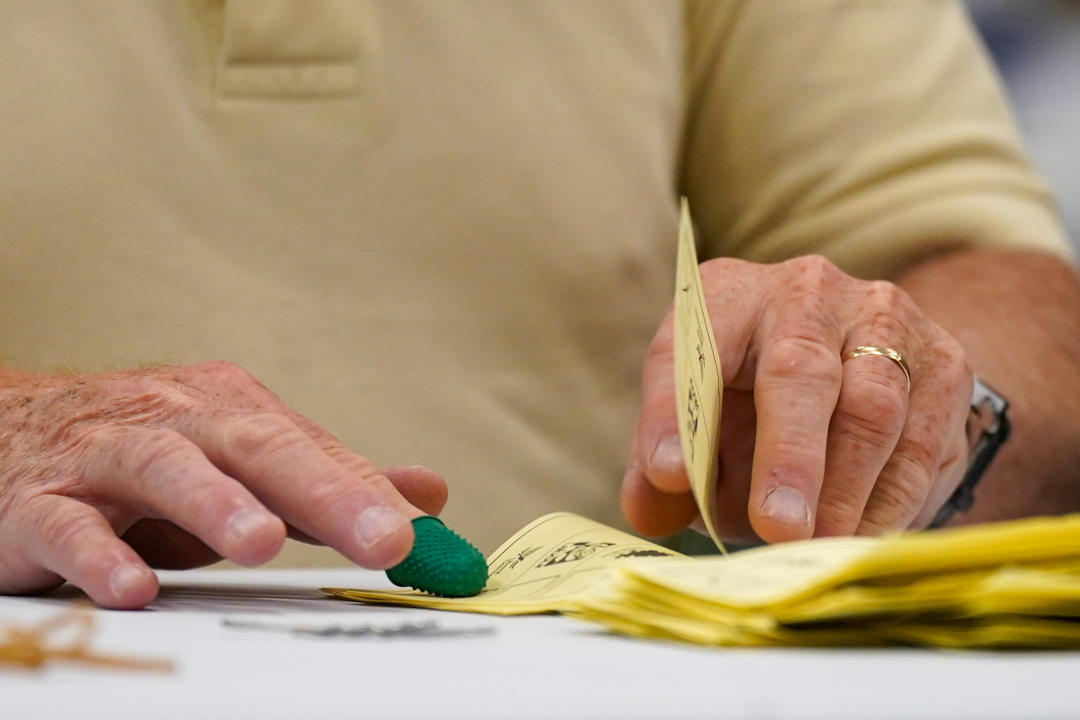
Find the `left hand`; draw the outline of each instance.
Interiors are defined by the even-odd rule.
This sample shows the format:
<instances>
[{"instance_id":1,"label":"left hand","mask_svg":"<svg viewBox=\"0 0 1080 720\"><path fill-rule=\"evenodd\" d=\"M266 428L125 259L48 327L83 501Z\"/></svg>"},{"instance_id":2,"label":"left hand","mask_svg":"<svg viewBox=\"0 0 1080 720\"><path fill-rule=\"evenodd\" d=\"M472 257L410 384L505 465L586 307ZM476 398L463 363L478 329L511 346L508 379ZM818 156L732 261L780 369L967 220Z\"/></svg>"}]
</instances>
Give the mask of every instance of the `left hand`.
<instances>
[{"instance_id":1,"label":"left hand","mask_svg":"<svg viewBox=\"0 0 1080 720\"><path fill-rule=\"evenodd\" d=\"M775 542L830 535L870 534L926 526L962 480L968 455L965 427L973 381L965 352L957 341L923 313L900 287L885 281L862 281L846 275L822 257L808 256L769 266L724 258L703 263L700 270L723 373L724 389L720 430L717 531L727 540ZM643 399L622 489L623 511L636 530L652 536L677 532L695 519L698 511L690 492L679 442L674 390L673 317L670 311L653 339L643 370ZM842 355L859 345L897 349L909 363L911 387L898 363L883 356L863 356L843 362Z\"/></svg>"}]
</instances>

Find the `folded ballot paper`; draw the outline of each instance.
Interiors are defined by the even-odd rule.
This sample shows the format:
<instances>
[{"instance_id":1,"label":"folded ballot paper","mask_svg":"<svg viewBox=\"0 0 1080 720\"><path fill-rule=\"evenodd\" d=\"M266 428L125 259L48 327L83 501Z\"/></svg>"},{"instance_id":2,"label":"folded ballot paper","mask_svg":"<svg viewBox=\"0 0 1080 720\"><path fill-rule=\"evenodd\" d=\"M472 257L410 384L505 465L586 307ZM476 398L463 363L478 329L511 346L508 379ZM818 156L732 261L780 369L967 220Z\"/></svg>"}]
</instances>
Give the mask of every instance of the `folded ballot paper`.
<instances>
[{"instance_id":1,"label":"folded ballot paper","mask_svg":"<svg viewBox=\"0 0 1080 720\"><path fill-rule=\"evenodd\" d=\"M328 588L330 595L359 601L505 615L558 612L593 621L627 635L726 646L914 644L947 647L1080 647L1080 515L1035 519L876 538L828 538L773 545L722 556L692 558L573 514L557 513L537 519L509 539L488 559L489 579L485 590L471 598L442 598L415 591L374 591ZM679 230L674 329L676 408L689 482L710 537L723 549L714 524L717 442L723 384L716 345L703 295L689 213L684 200Z\"/></svg>"},{"instance_id":2,"label":"folded ballot paper","mask_svg":"<svg viewBox=\"0 0 1080 720\"><path fill-rule=\"evenodd\" d=\"M842 645L911 644L950 647L1080 648L1080 515L1033 519L880 538L828 538L772 545L724 556L689 557L570 513L557 513L535 520L507 541L488 559L490 578L486 589L472 598L441 598L410 590L385 591L326 588L327 592L340 598L377 603L505 615L557 612L593 621L626 635L723 646Z\"/></svg>"}]
</instances>

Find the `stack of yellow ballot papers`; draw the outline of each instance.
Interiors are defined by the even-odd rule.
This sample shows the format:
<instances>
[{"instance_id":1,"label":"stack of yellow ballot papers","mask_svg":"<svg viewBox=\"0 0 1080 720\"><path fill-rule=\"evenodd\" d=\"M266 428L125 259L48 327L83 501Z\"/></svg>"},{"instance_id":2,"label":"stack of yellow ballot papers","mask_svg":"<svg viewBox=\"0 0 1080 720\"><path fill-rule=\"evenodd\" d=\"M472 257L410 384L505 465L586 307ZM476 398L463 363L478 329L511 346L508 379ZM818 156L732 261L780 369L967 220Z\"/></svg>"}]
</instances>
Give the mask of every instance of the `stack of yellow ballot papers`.
<instances>
[{"instance_id":1,"label":"stack of yellow ballot papers","mask_svg":"<svg viewBox=\"0 0 1080 720\"><path fill-rule=\"evenodd\" d=\"M905 644L951 647L1080 648L1080 516L1042 518L881 538L827 538L762 547L725 556L691 558L567 512L540 517L509 540L489 558L490 579L486 590L472 598L438 598L414 591L370 591L334 588L326 591L342 599L504 615L546 612L560 612L600 623L614 631L635 636L723 646L823 646Z\"/></svg>"},{"instance_id":2,"label":"stack of yellow ballot papers","mask_svg":"<svg viewBox=\"0 0 1080 720\"><path fill-rule=\"evenodd\" d=\"M829 538L770 546L706 559L688 557L576 515L561 513L541 517L517 533L489 558L489 580L484 592L470 598L440 598L413 591L326 590L337 597L361 601L504 615L559 612L594 621L627 635L714 645L858 645L909 644L951 647L1080 647L1080 515L1028 520L882 538ZM718 352L700 279L689 207L684 199L680 218L674 308L676 411L687 475L707 531L720 544L715 524L717 447L723 384Z\"/></svg>"}]
</instances>

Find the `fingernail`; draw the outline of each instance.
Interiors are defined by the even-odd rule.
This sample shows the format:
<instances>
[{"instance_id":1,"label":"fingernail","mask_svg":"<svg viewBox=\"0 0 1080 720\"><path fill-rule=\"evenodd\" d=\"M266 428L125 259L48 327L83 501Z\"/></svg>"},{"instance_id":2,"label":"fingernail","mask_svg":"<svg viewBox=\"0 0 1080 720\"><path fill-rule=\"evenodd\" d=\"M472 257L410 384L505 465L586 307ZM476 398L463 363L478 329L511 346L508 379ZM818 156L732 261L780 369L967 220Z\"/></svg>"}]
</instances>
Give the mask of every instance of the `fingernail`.
<instances>
[{"instance_id":1,"label":"fingernail","mask_svg":"<svg viewBox=\"0 0 1080 720\"><path fill-rule=\"evenodd\" d=\"M394 509L386 506L374 506L364 510L357 519L356 528L356 535L362 546L366 549L376 545L388 536L400 530L403 526L408 524L409 520L401 513Z\"/></svg>"},{"instance_id":2,"label":"fingernail","mask_svg":"<svg viewBox=\"0 0 1080 720\"><path fill-rule=\"evenodd\" d=\"M227 543L241 542L263 530L273 522L273 517L263 511L247 508L238 510L231 515L227 522Z\"/></svg>"},{"instance_id":3,"label":"fingernail","mask_svg":"<svg viewBox=\"0 0 1080 720\"><path fill-rule=\"evenodd\" d=\"M131 589L136 587L145 581L145 571L140 566L132 564L122 564L115 567L111 573L109 582L111 591L114 597L118 599L123 599Z\"/></svg>"},{"instance_id":4,"label":"fingernail","mask_svg":"<svg viewBox=\"0 0 1080 720\"><path fill-rule=\"evenodd\" d=\"M669 435L662 438L657 444L649 460L649 467L668 473L677 473L683 468L683 453L680 438L676 435Z\"/></svg>"},{"instance_id":5,"label":"fingernail","mask_svg":"<svg viewBox=\"0 0 1080 720\"><path fill-rule=\"evenodd\" d=\"M810 527L810 509L801 493L791 487L778 487L770 491L761 504L760 509L766 515L781 523L792 526Z\"/></svg>"}]
</instances>

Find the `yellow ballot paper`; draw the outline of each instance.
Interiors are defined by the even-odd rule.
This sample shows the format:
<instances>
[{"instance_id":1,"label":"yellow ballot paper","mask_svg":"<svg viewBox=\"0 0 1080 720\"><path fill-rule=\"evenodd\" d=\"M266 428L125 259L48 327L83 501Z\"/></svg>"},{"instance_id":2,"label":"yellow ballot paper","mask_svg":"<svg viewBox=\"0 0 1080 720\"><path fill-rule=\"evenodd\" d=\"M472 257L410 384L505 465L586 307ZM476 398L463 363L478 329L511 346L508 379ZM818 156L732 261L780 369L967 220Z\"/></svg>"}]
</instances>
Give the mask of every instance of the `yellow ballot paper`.
<instances>
[{"instance_id":1,"label":"yellow ballot paper","mask_svg":"<svg viewBox=\"0 0 1080 720\"><path fill-rule=\"evenodd\" d=\"M617 561L632 558L685 557L676 552L572 513L553 513L537 519L515 534L488 558L489 580L484 590L474 597L443 598L412 590L373 591L338 588L323 588L329 594L345 599L410 606L504 615L511 615L574 610L587 594L602 592L607 584L609 571Z\"/></svg>"},{"instance_id":2,"label":"yellow ballot paper","mask_svg":"<svg viewBox=\"0 0 1080 720\"><path fill-rule=\"evenodd\" d=\"M709 535L723 552L723 545L715 527L718 438L723 387L719 358L700 279L694 234L687 201L683 197L679 224L674 313L674 367L677 411L683 455L691 489Z\"/></svg>"}]
</instances>

